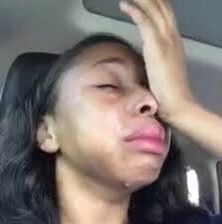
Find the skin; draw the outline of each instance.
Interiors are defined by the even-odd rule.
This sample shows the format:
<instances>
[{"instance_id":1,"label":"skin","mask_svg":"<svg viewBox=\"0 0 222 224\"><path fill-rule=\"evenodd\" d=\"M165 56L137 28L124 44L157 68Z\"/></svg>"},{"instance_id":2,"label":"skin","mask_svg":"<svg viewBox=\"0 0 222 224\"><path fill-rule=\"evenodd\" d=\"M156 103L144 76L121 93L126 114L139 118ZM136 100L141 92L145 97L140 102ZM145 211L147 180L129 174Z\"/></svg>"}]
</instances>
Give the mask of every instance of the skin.
<instances>
[{"instance_id":1,"label":"skin","mask_svg":"<svg viewBox=\"0 0 222 224\"><path fill-rule=\"evenodd\" d=\"M221 136L222 130L222 118L215 114L205 109L194 99L187 81L187 72L185 63L183 45L178 31L175 17L171 6L168 0L134 0L130 1L120 1L120 9L132 19L138 27L143 41L143 53L151 91L157 99L159 105L158 110L159 116L169 124L186 135L202 145L206 151L222 160L222 140Z\"/></svg>"},{"instance_id":2,"label":"skin","mask_svg":"<svg viewBox=\"0 0 222 224\"><path fill-rule=\"evenodd\" d=\"M117 224L127 223L127 212L131 193L146 185L150 184L157 179L162 166L168 152L168 140L166 136L165 153L161 157L129 151L121 141L123 136L138 127L157 124L156 114L175 127L202 144L209 147L209 151L222 157L221 148L222 144L221 139L218 135L222 132L222 120L214 114L206 111L197 104L191 93L187 80L182 43L178 33L173 12L167 0L133 0L130 4L125 2L120 5L121 10L129 15L138 26L144 43L143 54L151 90L159 104L140 80L140 75L146 76L146 72L141 70L141 65L133 54L118 44L103 44L87 50L87 54L83 55L84 63L71 69L65 74L61 84L55 117L46 116L43 122L39 125L37 137L41 149L49 153L57 152L56 171L57 188L60 210L61 224L82 223L97 223ZM109 63L92 66L99 60L110 57L120 58L125 62L122 66L118 63ZM101 81L116 83L121 86L120 91L109 87L104 89L94 87ZM141 113L141 105L148 105L147 109Z\"/></svg>"},{"instance_id":3,"label":"skin","mask_svg":"<svg viewBox=\"0 0 222 224\"><path fill-rule=\"evenodd\" d=\"M80 63L72 67L63 74L59 86L58 100L56 106L56 112L54 116L46 115L43 122L39 125L37 137L41 149L49 153L57 152L56 167L56 176L61 222L63 224L79 223L90 224L96 223L117 224L127 223L127 213L129 205L130 195L135 191L154 182L158 177L169 150L169 139L170 131L159 122L157 118L158 104L148 88L145 69L143 63L136 54L121 44L115 43L105 43L97 45L86 50L81 54ZM164 152L161 156L148 153L144 153L132 150L122 139L137 129L154 126L161 127L165 131ZM111 84L117 87L101 87L100 84Z\"/></svg>"}]
</instances>

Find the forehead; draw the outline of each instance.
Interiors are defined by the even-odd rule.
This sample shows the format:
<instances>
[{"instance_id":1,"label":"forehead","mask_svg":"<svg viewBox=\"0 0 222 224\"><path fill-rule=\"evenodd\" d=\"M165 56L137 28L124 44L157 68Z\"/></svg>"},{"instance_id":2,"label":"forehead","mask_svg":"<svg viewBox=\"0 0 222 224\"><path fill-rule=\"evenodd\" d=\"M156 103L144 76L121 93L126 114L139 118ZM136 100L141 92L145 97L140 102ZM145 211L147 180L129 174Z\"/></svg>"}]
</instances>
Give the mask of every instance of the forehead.
<instances>
[{"instance_id":1,"label":"forehead","mask_svg":"<svg viewBox=\"0 0 222 224\"><path fill-rule=\"evenodd\" d=\"M140 61L141 59L137 53L133 50L126 46L120 43L111 43L106 42L108 43L103 43L97 44L86 49L81 53L80 57L83 64L92 64L97 61L101 59L112 58L119 58L126 62L133 63L133 64Z\"/></svg>"},{"instance_id":2,"label":"forehead","mask_svg":"<svg viewBox=\"0 0 222 224\"><path fill-rule=\"evenodd\" d=\"M133 50L126 46L122 44L116 43L103 43L101 44L97 44L84 50L78 57L76 65L70 67L65 73L66 73L61 80L60 85L62 92L66 95L70 89L73 95L76 90L78 92L81 88L91 81L91 77L101 77L102 74L105 77L107 67L103 67L95 66L98 62L102 62L100 65L108 62L108 65L114 65L115 69L111 70L116 72L108 74L118 74L119 79L123 78L122 80L126 81L132 80L141 83L146 83L145 67L143 62L142 57ZM65 96L64 99L69 99L69 97Z\"/></svg>"},{"instance_id":3,"label":"forehead","mask_svg":"<svg viewBox=\"0 0 222 224\"><path fill-rule=\"evenodd\" d=\"M63 84L67 85L67 83L75 83L75 85L79 85L83 80L83 84L90 77L95 77L91 74L100 74L97 69L97 68L101 67L99 71L106 71L102 69L105 67L96 66L97 64L102 65L115 65L116 70L117 69L116 65L121 65L122 70L117 70L120 71L127 70L128 77L132 77L132 79L136 80L140 80L141 83L146 79L145 74L145 67L141 56L133 50L123 44L119 43L101 43L94 46L89 47L81 52L77 57L76 63L68 69L65 73L66 73L61 80ZM120 66L117 67L120 68Z\"/></svg>"}]
</instances>

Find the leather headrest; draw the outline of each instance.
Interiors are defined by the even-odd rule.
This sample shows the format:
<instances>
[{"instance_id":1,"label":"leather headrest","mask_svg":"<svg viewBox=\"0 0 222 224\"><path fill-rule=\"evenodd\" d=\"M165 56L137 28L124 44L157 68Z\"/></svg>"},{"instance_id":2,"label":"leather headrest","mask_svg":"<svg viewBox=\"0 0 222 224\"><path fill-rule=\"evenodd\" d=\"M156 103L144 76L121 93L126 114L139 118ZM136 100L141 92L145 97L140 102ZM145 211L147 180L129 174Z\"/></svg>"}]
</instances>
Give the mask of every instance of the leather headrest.
<instances>
[{"instance_id":1,"label":"leather headrest","mask_svg":"<svg viewBox=\"0 0 222 224\"><path fill-rule=\"evenodd\" d=\"M18 98L21 102L24 98L26 94L32 88L34 83L39 77L43 75L47 75L53 62L55 62L59 55L47 53L26 53L17 57L12 65L9 70L5 83L3 90L1 99L0 108L4 109L8 105L14 104Z\"/></svg>"}]
</instances>

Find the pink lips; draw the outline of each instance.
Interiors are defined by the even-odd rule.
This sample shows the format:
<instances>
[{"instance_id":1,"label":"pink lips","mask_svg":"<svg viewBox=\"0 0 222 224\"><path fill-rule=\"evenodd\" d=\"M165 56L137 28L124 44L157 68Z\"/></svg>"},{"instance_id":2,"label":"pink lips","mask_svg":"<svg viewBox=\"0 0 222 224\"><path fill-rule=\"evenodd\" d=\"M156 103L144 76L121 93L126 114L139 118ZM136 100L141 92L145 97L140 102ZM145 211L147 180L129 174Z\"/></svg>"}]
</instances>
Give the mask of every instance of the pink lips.
<instances>
[{"instance_id":1,"label":"pink lips","mask_svg":"<svg viewBox=\"0 0 222 224\"><path fill-rule=\"evenodd\" d=\"M130 149L140 152L144 152L159 155L163 155L165 152L165 131L163 127L160 125L155 124L151 125L146 125L149 127L139 129L133 132L124 138L124 142L125 142L129 145Z\"/></svg>"}]
</instances>

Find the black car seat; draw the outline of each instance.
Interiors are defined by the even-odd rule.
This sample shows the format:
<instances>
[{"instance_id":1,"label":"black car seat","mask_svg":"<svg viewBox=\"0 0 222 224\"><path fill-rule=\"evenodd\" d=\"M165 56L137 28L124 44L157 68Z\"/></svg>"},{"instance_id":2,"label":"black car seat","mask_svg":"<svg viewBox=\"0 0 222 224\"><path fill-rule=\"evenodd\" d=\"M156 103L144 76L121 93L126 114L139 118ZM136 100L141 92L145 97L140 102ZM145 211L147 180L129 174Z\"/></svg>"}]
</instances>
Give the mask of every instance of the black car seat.
<instances>
[{"instance_id":1,"label":"black car seat","mask_svg":"<svg viewBox=\"0 0 222 224\"><path fill-rule=\"evenodd\" d=\"M39 76L40 75L46 75L49 70L53 62L55 62L58 57L58 54L42 53L26 53L17 57L10 68L4 84L0 105L0 118L4 112L8 105L14 104L18 98L21 102L22 100L28 92L32 85Z\"/></svg>"}]
</instances>

